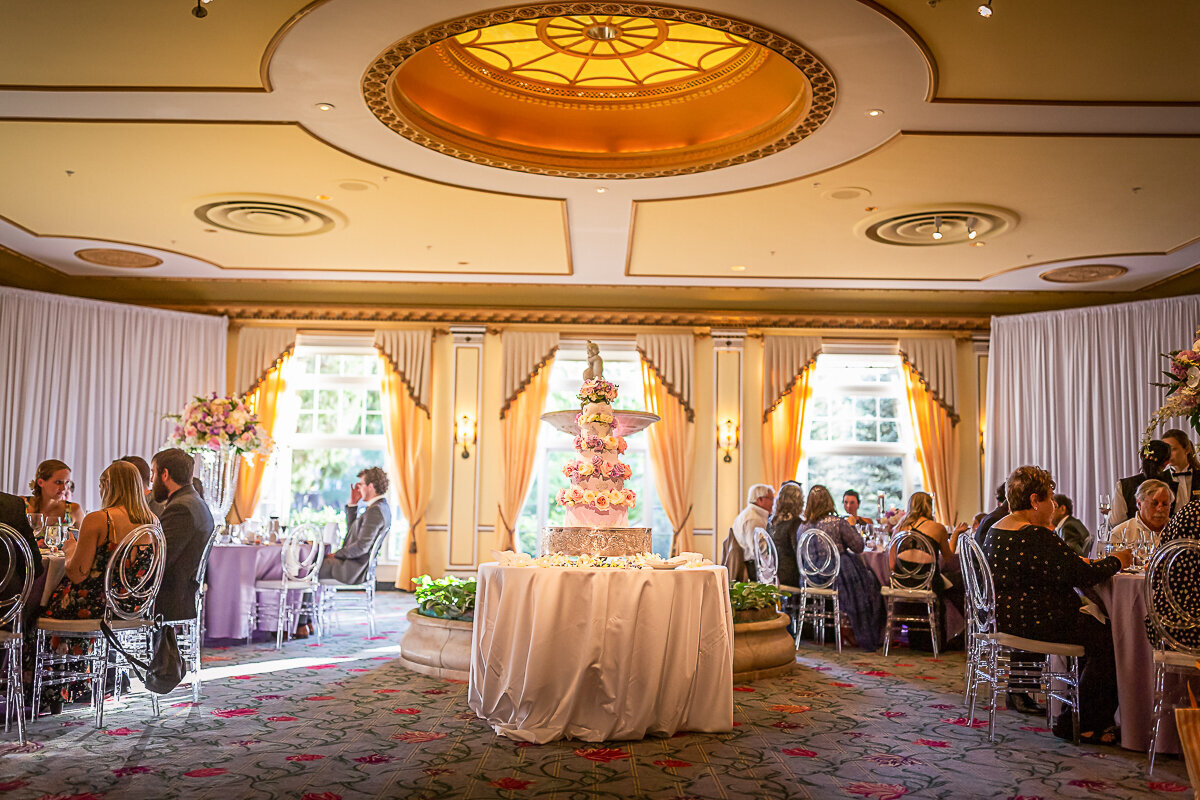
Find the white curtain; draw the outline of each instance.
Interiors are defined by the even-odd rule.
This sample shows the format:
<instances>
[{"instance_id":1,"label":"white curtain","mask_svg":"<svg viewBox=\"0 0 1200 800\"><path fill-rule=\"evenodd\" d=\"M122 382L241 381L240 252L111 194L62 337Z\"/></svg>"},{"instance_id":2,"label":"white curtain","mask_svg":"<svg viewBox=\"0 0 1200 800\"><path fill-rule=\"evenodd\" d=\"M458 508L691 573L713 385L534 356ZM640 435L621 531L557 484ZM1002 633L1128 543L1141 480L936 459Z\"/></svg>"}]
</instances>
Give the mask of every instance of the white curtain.
<instances>
[{"instance_id":1,"label":"white curtain","mask_svg":"<svg viewBox=\"0 0 1200 800\"><path fill-rule=\"evenodd\" d=\"M23 495L39 461L57 457L72 466L77 499L88 511L99 507L98 475L112 460L131 454L150 458L165 441L173 423L162 420L164 414L178 413L194 395L225 391L227 318L173 312L0 287L0 402L0 490Z\"/></svg>"},{"instance_id":2,"label":"white curtain","mask_svg":"<svg viewBox=\"0 0 1200 800\"><path fill-rule=\"evenodd\" d=\"M1051 471L1061 492L1073 497L1076 513L1093 531L1098 520L1097 493L1112 491L1117 478L1137 473L1140 463L1137 454L1143 432L1153 411L1161 404L1165 390L1150 384L1161 381L1168 351L1190 347L1200 316L1200 294L1181 297L1082 309L993 318L991 324L985 453L985 487L987 497L1015 466L1034 463ZM1164 427L1186 427L1179 419Z\"/></svg>"}]
</instances>

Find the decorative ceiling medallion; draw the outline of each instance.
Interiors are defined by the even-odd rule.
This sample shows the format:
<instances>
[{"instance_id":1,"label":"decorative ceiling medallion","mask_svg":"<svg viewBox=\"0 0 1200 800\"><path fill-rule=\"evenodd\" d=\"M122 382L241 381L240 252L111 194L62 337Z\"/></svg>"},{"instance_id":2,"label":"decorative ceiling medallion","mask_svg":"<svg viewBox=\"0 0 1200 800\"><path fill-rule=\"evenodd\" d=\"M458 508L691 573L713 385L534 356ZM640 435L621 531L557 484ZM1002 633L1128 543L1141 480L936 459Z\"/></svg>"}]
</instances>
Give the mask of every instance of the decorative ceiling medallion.
<instances>
[{"instance_id":1,"label":"decorative ceiling medallion","mask_svg":"<svg viewBox=\"0 0 1200 800\"><path fill-rule=\"evenodd\" d=\"M925 247L958 244L994 238L1014 228L1019 220L1018 215L1010 210L989 206L956 204L944 207L932 206L927 209L902 212L886 212L869 217L856 227L856 233L882 244Z\"/></svg>"},{"instance_id":2,"label":"decorative ceiling medallion","mask_svg":"<svg viewBox=\"0 0 1200 800\"><path fill-rule=\"evenodd\" d=\"M1103 264L1068 266L1050 270L1038 276L1043 280L1054 283L1068 283L1073 284L1097 282L1122 276L1128 272L1128 268L1119 265Z\"/></svg>"},{"instance_id":3,"label":"decorative ceiling medallion","mask_svg":"<svg viewBox=\"0 0 1200 800\"><path fill-rule=\"evenodd\" d=\"M361 86L367 106L389 128L419 145L478 164L559 177L617 179L683 175L746 163L789 148L821 127L833 109L837 89L829 69L800 45L755 25L695 10L642 4L580 2L532 5L497 10L443 22L402 39L379 56L366 73Z\"/></svg>"},{"instance_id":4,"label":"decorative ceiling medallion","mask_svg":"<svg viewBox=\"0 0 1200 800\"><path fill-rule=\"evenodd\" d=\"M149 254L121 249L107 248L86 248L74 252L75 256L88 263L109 267L136 269L155 267L162 264L164 260Z\"/></svg>"},{"instance_id":5,"label":"decorative ceiling medallion","mask_svg":"<svg viewBox=\"0 0 1200 800\"><path fill-rule=\"evenodd\" d=\"M285 203L271 200L236 199L218 201L203 205L195 210L195 215L202 221L225 229L243 233L274 236L300 236L320 234L331 230L338 224L332 216L321 211L292 202Z\"/></svg>"}]
</instances>

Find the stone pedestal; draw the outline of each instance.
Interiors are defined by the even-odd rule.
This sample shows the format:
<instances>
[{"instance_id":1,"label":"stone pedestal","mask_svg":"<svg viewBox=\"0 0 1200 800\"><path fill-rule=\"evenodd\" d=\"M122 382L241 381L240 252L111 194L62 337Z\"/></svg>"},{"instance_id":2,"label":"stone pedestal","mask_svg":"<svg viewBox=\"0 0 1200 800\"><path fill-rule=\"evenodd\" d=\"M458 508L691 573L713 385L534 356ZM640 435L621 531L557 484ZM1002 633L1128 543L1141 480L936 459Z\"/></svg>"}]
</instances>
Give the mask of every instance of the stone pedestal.
<instances>
[{"instance_id":1,"label":"stone pedestal","mask_svg":"<svg viewBox=\"0 0 1200 800\"><path fill-rule=\"evenodd\" d=\"M415 608L407 613L409 626L402 639L400 661L403 666L414 671L435 677L468 680L469 674L473 623L469 621L440 619L419 614Z\"/></svg>"},{"instance_id":2,"label":"stone pedestal","mask_svg":"<svg viewBox=\"0 0 1200 800\"><path fill-rule=\"evenodd\" d=\"M794 670L796 653L794 640L787 628L789 617L785 612L776 612L774 616L764 620L740 622L735 614L733 677L735 683L785 675Z\"/></svg>"}]
</instances>

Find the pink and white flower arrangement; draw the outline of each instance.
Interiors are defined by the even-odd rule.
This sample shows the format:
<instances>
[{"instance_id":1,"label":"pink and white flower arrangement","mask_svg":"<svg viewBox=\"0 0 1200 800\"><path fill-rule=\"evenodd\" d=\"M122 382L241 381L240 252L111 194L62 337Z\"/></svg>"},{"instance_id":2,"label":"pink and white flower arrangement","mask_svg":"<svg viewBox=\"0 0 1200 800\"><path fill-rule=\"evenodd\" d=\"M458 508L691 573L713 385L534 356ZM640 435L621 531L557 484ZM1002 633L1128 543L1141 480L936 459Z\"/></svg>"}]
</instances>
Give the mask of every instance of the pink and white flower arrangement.
<instances>
[{"instance_id":1,"label":"pink and white flower arrangement","mask_svg":"<svg viewBox=\"0 0 1200 800\"><path fill-rule=\"evenodd\" d=\"M576 486L570 489L563 489L559 491L556 498L558 505L567 507L578 506L588 506L600 511L623 507L630 509L636 508L636 493L629 489L597 490L582 490Z\"/></svg>"},{"instance_id":2,"label":"pink and white flower arrangement","mask_svg":"<svg viewBox=\"0 0 1200 800\"><path fill-rule=\"evenodd\" d=\"M181 414L167 416L177 422L168 440L169 444L191 452L206 449L217 451L225 447L241 454L269 455L275 444L262 427L256 414L252 413L242 398L236 397L219 397L214 393L206 397L197 396L186 406Z\"/></svg>"},{"instance_id":3,"label":"pink and white flower arrangement","mask_svg":"<svg viewBox=\"0 0 1200 800\"><path fill-rule=\"evenodd\" d=\"M1173 351L1165 355L1170 361L1168 370L1163 373L1168 381L1152 385L1167 388L1166 399L1162 406L1153 413L1143 436L1142 445L1147 444L1154 436L1155 431L1163 422L1174 417L1185 417L1196 431L1200 431L1200 327L1191 348Z\"/></svg>"},{"instance_id":4,"label":"pink and white flower arrangement","mask_svg":"<svg viewBox=\"0 0 1200 800\"><path fill-rule=\"evenodd\" d=\"M578 399L583 403L614 402L618 395L618 386L602 378L594 378L584 381L577 395Z\"/></svg>"}]
</instances>

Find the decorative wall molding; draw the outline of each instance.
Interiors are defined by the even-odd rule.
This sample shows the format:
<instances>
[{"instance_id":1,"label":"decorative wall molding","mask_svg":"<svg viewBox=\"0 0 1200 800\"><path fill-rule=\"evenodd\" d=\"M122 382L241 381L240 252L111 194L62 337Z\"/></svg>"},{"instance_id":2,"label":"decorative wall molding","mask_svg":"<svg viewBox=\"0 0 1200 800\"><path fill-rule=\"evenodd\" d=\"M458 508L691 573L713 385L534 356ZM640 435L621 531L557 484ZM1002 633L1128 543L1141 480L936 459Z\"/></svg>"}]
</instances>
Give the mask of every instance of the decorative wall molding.
<instances>
[{"instance_id":1,"label":"decorative wall molding","mask_svg":"<svg viewBox=\"0 0 1200 800\"><path fill-rule=\"evenodd\" d=\"M954 315L771 313L713 311L666 311L559 309L464 309L429 307L420 308L353 306L315 306L304 304L267 305L246 303L215 303L211 304L154 304L158 308L226 316L232 321L320 321L456 323L463 321L486 324L621 325L733 328L814 328L925 330L976 332L989 330L990 315Z\"/></svg>"}]
</instances>

